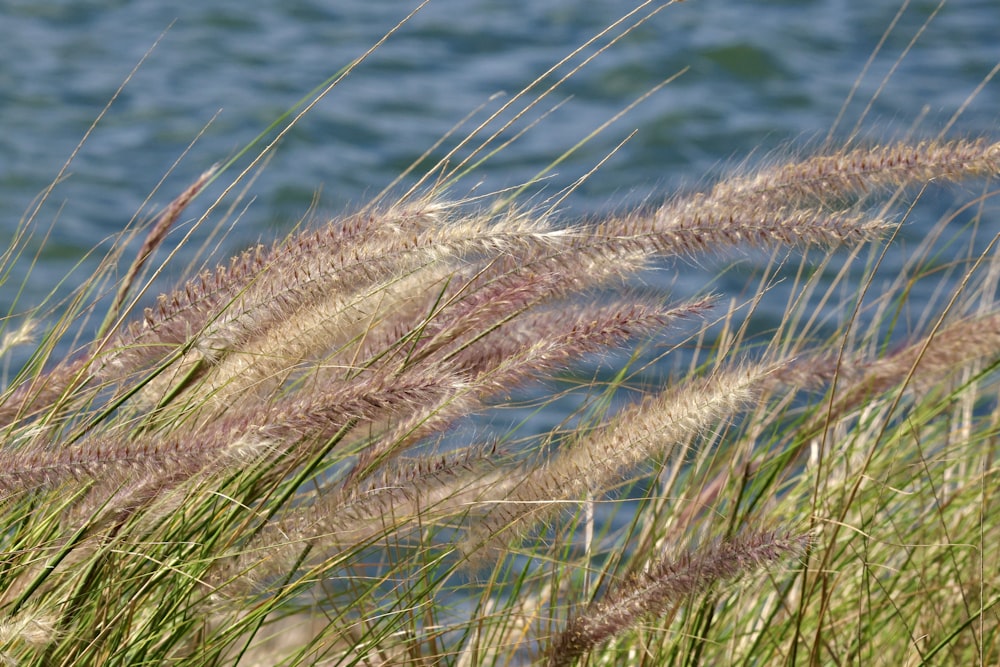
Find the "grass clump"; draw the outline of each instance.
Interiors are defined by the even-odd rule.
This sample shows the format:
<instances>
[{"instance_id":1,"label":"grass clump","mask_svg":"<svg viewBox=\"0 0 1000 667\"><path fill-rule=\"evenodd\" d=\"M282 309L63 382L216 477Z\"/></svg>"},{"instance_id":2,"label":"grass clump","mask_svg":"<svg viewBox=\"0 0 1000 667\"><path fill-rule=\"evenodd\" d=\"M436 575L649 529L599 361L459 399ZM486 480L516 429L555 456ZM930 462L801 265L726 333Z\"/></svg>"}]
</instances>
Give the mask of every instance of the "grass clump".
<instances>
[{"instance_id":1,"label":"grass clump","mask_svg":"<svg viewBox=\"0 0 1000 667\"><path fill-rule=\"evenodd\" d=\"M929 186L974 179L985 183L1000 170L1000 145L985 139L936 139L863 147L852 143L725 177L703 191L676 195L660 205L575 224L506 196L457 200L448 196L476 156L498 147L495 132L467 159L441 161L417 187L267 246L254 247L162 296L141 314L131 314L146 263L183 211L223 169L208 171L154 220L137 257L114 285L114 253L64 307L65 314L37 340L41 309L4 336L0 353L34 340L37 349L0 397L0 498L5 526L0 567L0 638L4 659L17 664L552 664L816 664L857 662L990 664L994 659L999 524L990 518L995 477L998 341L994 246L967 258L945 306L903 337L898 330L912 283L933 279L930 251L915 254L884 289L879 269L903 211ZM522 400L511 393L564 375L574 361L624 346L637 352L610 377L566 390L581 406L567 421L542 434L469 435L468 418ZM774 253L760 288L730 305L708 292L667 302L629 282L663 260L704 261L744 250ZM773 332L751 333L752 313L777 271L791 268L801 258L784 318ZM634 389L651 358L683 357L662 388ZM815 315L846 279L856 281L832 326ZM810 266L830 267L834 257L845 266L824 294ZM84 316L102 306L106 312L93 340L79 341ZM967 204L986 220L990 189ZM3 260L18 256L20 234Z\"/></svg>"}]
</instances>

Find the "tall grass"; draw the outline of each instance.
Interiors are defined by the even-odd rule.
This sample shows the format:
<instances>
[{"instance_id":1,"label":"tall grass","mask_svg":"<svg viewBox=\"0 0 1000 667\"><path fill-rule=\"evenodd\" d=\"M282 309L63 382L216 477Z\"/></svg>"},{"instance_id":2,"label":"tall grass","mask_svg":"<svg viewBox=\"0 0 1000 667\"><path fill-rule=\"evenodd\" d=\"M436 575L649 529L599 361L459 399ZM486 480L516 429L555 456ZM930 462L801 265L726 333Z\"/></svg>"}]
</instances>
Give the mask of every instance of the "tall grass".
<instances>
[{"instance_id":1,"label":"tall grass","mask_svg":"<svg viewBox=\"0 0 1000 667\"><path fill-rule=\"evenodd\" d=\"M151 223L135 260L112 254L50 322L42 309L8 328L0 352L31 343L35 351L0 397L2 537L0 629L4 660L24 665L519 664L995 664L1000 524L993 519L1000 316L993 244L951 268L950 291L910 329L907 296L917 282L938 280L933 241L957 223L945 217L899 276L879 271L901 219L927 188L966 180L986 187L956 205L977 225L988 226L1000 145L987 139L940 138L867 146L851 142L734 173L705 189L597 221L568 222L506 193L464 200L450 196L477 158L502 147L500 135L484 124L410 191L385 194L358 211L248 251L190 280L137 314L149 258L185 209L228 164L199 178ZM744 251L772 253L765 277L739 299L708 292L666 302L634 282L656 261L717 262ZM580 407L541 436L463 428L471 414L495 414L507 404L538 411L566 395ZM794 277L783 320L770 332L753 328L753 312L779 269ZM622 348L633 353L616 368L580 383L567 376L575 361ZM665 356L681 359L659 389L638 381ZM3 259L5 269L22 251L31 216ZM531 106L540 94L529 87L513 101Z\"/></svg>"}]
</instances>

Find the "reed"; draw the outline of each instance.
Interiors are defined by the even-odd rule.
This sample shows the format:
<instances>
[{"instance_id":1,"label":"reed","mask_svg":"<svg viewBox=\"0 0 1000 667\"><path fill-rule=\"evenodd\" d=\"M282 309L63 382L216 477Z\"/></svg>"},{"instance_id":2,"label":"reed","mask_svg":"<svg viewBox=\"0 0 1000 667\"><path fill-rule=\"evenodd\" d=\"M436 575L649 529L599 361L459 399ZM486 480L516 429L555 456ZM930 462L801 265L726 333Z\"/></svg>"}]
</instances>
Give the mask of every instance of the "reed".
<instances>
[{"instance_id":1,"label":"reed","mask_svg":"<svg viewBox=\"0 0 1000 667\"><path fill-rule=\"evenodd\" d=\"M222 169L208 171L166 208L110 293L115 296L95 337L57 359L81 313L99 303L120 260L113 254L44 334L41 309L0 340L0 357L31 341L38 349L0 396L0 511L4 519L0 568L0 656L11 665L403 664L820 664L882 659L893 664L988 664L996 660L996 569L1000 561L1000 524L995 519L998 336L993 247L969 257L948 304L900 342L895 315L914 281L933 279L917 255L867 319L858 316L879 274L877 259L862 267L831 334L817 336L813 311L817 277L806 270L836 257L851 265L869 247L887 254L905 200L941 183L986 182L1000 171L1000 144L986 139L939 139L860 147L856 144L773 161L650 207L577 223L499 196L463 201L439 185L402 195L255 248L192 278L140 313L131 312L147 261L181 213ZM656 261L717 261L747 250L771 252L786 269L801 261L784 321L762 339L741 324L768 290L766 279L738 300L703 293L666 302L635 285ZM475 433L467 418L516 404L539 410L566 396L579 401L576 411L545 434ZM623 350L633 355L611 374L568 389L565 370L589 357ZM649 358L681 358L661 387L635 388ZM973 200L986 223L991 189ZM631 515L614 530L609 519L619 506ZM454 176L446 160L431 172Z\"/></svg>"}]
</instances>

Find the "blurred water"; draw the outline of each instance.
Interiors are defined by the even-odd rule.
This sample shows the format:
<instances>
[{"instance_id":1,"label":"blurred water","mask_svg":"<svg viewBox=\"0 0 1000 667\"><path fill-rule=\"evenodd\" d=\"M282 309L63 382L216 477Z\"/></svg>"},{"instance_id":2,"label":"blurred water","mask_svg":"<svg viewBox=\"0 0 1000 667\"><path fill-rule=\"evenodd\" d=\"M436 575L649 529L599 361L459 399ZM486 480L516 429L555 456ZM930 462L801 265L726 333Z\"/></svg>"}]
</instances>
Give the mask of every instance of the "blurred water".
<instances>
[{"instance_id":1,"label":"blurred water","mask_svg":"<svg viewBox=\"0 0 1000 667\"><path fill-rule=\"evenodd\" d=\"M214 118L200 140L152 197L151 208L161 207L210 165L234 154L307 92L367 49L416 3L294 1L254 6L232 0L174 3L21 0L0 7L0 238L8 238L135 64L163 32L163 38L113 105L36 218L39 239L52 227L29 279L24 279L36 241L0 287L0 313L19 312L74 284L56 285L81 260L80 276L94 265L83 254L123 228L192 139ZM867 61L900 10L900 0L773 0L739 4L730 0L693 0L666 8L576 74L519 127L561 103L528 135L482 166L457 192L495 190L523 182L651 87L686 68L685 73L557 167L541 196L557 193L577 180L635 129L636 135L592 178L565 200L566 216L590 215L646 201L679 186L695 184L727 164L789 143L819 142L833 125ZM619 0L432 0L292 130L250 192L255 201L221 245L219 260L257 239L272 239L301 218L318 192L319 211L330 214L366 202L471 110L496 107L629 8ZM863 113L862 132L868 136L935 135L1000 60L1000 9L995 0L953 0L944 6L900 61L901 55L938 5L933 2L909 2L859 85L836 133L846 137ZM950 133L997 135L1000 87L991 80L963 112ZM705 276L684 264L668 278L679 291L701 287ZM934 210L908 224L904 238L918 239L937 214ZM194 216L213 198L205 195L189 211Z\"/></svg>"}]
</instances>

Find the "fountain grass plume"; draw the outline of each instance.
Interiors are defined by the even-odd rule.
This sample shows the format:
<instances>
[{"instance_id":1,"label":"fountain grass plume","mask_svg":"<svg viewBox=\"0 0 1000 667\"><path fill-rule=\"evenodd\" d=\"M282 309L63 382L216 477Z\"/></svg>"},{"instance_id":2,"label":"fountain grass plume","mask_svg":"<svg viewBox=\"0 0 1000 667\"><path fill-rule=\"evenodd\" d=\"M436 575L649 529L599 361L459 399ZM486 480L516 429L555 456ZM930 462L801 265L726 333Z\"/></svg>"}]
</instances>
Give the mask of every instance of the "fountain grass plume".
<instances>
[{"instance_id":1,"label":"fountain grass plume","mask_svg":"<svg viewBox=\"0 0 1000 667\"><path fill-rule=\"evenodd\" d=\"M670 609L722 583L728 582L764 566L778 564L803 553L808 543L804 536L793 536L771 531L752 531L673 557L662 557L649 565L639 574L625 581L615 582L602 598L573 618L561 633L550 651L548 663L551 667L562 667L570 664L596 646L607 641L616 635L634 629L642 617L654 614L664 614Z\"/></svg>"},{"instance_id":2,"label":"fountain grass plume","mask_svg":"<svg viewBox=\"0 0 1000 667\"><path fill-rule=\"evenodd\" d=\"M465 548L470 554L482 549L494 555L525 528L542 523L554 513L565 510L567 501L581 500L611 489L624 474L653 459L683 460L685 448L696 445L699 435L741 411L754 398L754 386L766 376L769 369L765 367L737 368L706 377L697 377L619 412L612 421L591 433L581 435L577 441L565 443L551 460L508 480L501 492L495 494L499 499L480 524L472 527Z\"/></svg>"}]
</instances>

